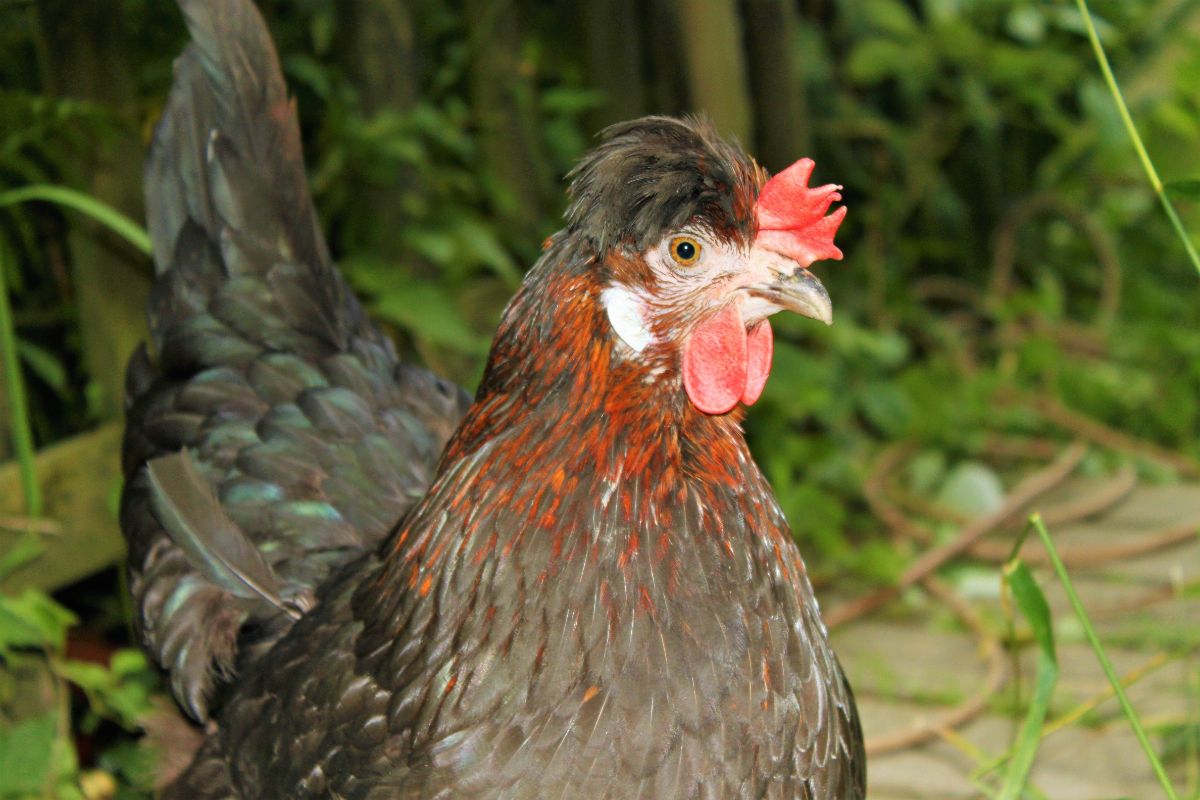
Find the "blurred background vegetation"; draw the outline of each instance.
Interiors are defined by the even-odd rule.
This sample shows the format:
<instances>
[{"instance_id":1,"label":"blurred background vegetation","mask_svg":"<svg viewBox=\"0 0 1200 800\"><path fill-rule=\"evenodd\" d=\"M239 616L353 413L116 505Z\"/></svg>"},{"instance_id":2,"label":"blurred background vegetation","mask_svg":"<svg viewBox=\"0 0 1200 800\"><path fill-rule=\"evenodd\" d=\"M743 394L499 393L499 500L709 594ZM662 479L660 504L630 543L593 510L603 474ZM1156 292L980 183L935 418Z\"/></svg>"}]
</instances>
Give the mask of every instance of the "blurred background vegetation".
<instances>
[{"instance_id":1,"label":"blurred background vegetation","mask_svg":"<svg viewBox=\"0 0 1200 800\"><path fill-rule=\"evenodd\" d=\"M1003 451L1012 462L1043 460L1075 434L1099 440L1083 467L1100 474L1129 459L1147 480L1197 472L1200 401L1200 338L1195 325L1197 280L1142 174L1095 63L1075 4L1048 0L375 0L262 0L300 113L313 192L332 250L374 313L413 357L473 388L502 307L560 219L565 173L605 124L648 113L703 111L774 170L808 154L818 162L816 182L841 182L850 212L838 238L847 260L818 266L835 302L837 323L831 329L780 319L774 377L747 424L755 451L777 490L817 579L866 588L894 581L917 551L877 515L862 490L884 445L903 440L914 454L900 480L914 501L968 515L994 506L1008 478L980 455ZM30 422L42 489L39 510L22 494L18 464L0 467L0 661L0 796L144 796L149 758L130 738L155 697L155 675L128 645L114 519L124 362L144 333L143 307L153 268L143 253L87 217L49 202L19 202L23 186L50 184L74 188L140 221L141 161L186 36L177 8L161 0L0 0L0 273L11 304L15 356L28 393L27 410L14 415L12 372L0 387L0 462L11 459L17 418ZM1143 135L1191 230L1199 230L1200 54L1200 3L1189 0L1095 0L1093 16Z\"/></svg>"}]
</instances>

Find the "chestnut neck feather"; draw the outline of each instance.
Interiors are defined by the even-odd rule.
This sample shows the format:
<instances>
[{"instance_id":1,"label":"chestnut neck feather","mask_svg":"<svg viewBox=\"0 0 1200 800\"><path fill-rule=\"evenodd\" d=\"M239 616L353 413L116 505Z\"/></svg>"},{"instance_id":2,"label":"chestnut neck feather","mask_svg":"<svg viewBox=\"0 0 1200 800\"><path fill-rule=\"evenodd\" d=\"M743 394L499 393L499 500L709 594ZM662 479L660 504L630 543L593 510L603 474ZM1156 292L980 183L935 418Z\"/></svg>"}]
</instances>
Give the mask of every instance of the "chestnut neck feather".
<instances>
[{"instance_id":1,"label":"chestnut neck feather","mask_svg":"<svg viewBox=\"0 0 1200 800\"><path fill-rule=\"evenodd\" d=\"M596 476L605 476L654 452L675 462L697 450L722 454L734 462L746 451L739 425L741 412L715 417L700 413L688 402L681 385L679 352L671 341L661 341L636 355L617 352L622 348L602 308L600 293L614 279L627 284L635 283L630 257L610 252L603 260L573 257L574 239L566 237L555 240L504 314L475 403L448 446L440 470L493 439L518 440L533 453L557 448L565 437L590 456Z\"/></svg>"},{"instance_id":2,"label":"chestnut neck feather","mask_svg":"<svg viewBox=\"0 0 1200 800\"><path fill-rule=\"evenodd\" d=\"M569 242L558 242L549 250L505 313L476 402L446 449L433 486L382 551L387 563L376 586L395 599L396 586L406 586L412 603L431 594L463 606L506 593L508 584L518 581L536 591L576 593L576 583L588 587L576 603L609 585L623 586L621 608L652 611L713 592L707 575L718 573L736 584L730 561L757 572L793 550L779 547L787 537L786 525L771 492L749 454L736 415L708 416L692 408L681 387L677 355L658 353L658 366L620 355L599 300L607 271L600 265L564 261ZM797 559L784 568L791 580L801 568ZM559 587L566 572L572 572L571 587ZM512 602L529 604L530 596Z\"/></svg>"}]
</instances>

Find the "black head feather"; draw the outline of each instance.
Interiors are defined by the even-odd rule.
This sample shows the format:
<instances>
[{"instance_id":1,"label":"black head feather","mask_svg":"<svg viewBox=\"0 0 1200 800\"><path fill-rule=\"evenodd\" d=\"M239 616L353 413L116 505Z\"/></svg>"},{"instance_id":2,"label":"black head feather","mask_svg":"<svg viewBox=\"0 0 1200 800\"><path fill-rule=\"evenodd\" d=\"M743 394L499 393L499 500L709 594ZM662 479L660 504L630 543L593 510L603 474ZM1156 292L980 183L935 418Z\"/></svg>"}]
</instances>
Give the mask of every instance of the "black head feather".
<instances>
[{"instance_id":1,"label":"black head feather","mask_svg":"<svg viewBox=\"0 0 1200 800\"><path fill-rule=\"evenodd\" d=\"M567 234L585 237L600 253L618 245L639 252L668 233L691 222L727 238L748 241L754 236L754 204L766 174L738 147L723 141L708 121L696 118L679 119L656 116L615 124L601 133L602 143L589 152L569 176L571 203L566 212Z\"/></svg>"}]
</instances>

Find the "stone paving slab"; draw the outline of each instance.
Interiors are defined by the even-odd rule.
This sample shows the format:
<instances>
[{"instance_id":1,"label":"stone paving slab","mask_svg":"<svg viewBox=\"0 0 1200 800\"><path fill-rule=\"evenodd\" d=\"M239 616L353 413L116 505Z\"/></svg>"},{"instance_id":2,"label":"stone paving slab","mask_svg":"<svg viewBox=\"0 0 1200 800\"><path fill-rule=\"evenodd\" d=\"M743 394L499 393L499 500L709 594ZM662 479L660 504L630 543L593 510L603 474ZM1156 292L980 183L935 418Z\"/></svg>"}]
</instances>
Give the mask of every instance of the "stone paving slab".
<instances>
[{"instance_id":1,"label":"stone paving slab","mask_svg":"<svg viewBox=\"0 0 1200 800\"><path fill-rule=\"evenodd\" d=\"M1129 696L1145 722L1196 719L1200 699L1187 686L1200 668L1200 598L1174 598L1143 606L1129 605L1158 591L1200 581L1200 539L1163 551L1070 571L1085 606L1098 612L1095 622L1119 674L1143 666L1161 652L1183 653L1130 687ZM972 633L941 623L946 613L933 607L897 606L835 631L832 638L857 692L868 738L897 733L941 714L983 686L986 667ZM1096 800L1125 797L1150 800L1165 796L1114 699L1109 699L1079 722L1044 740L1033 774L1034 785L1052 800ZM875 757L869 763L869 797L873 800L955 800L981 797L968 778L978 762L961 747L940 739L919 747ZM1154 534L1169 525L1200 520L1200 485L1140 486L1121 503L1098 518L1052 530L1059 548L1117 542ZM1061 674L1051 713L1052 718L1105 691L1108 685L1059 584L1047 568L1034 570L1054 611ZM990 755L1005 752L1021 721L1003 713L1005 696L991 702L988 711L958 730L966 747ZM1019 677L1018 689L1011 680L1005 694L1031 692L1033 654L1027 650L1009 665ZM1002 619L998 599L979 596L971 601L988 619ZM1185 787L1185 765L1171 766L1178 791Z\"/></svg>"}]
</instances>

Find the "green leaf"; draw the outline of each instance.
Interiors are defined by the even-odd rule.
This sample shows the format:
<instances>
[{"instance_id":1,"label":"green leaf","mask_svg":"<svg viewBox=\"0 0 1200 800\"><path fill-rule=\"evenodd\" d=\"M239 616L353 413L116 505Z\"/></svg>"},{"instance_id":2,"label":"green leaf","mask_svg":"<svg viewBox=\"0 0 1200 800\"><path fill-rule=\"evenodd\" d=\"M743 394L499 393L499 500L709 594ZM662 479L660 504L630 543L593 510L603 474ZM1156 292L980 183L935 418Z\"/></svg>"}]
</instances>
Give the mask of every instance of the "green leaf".
<instances>
[{"instance_id":1,"label":"green leaf","mask_svg":"<svg viewBox=\"0 0 1200 800\"><path fill-rule=\"evenodd\" d=\"M0 798L41 797L51 783L50 779L58 743L57 715L54 711L30 718L13 725L0 726Z\"/></svg>"},{"instance_id":2,"label":"green leaf","mask_svg":"<svg viewBox=\"0 0 1200 800\"><path fill-rule=\"evenodd\" d=\"M96 663L68 660L56 664L55 670L59 675L77 685L86 692L106 689L112 682L110 674L102 665Z\"/></svg>"},{"instance_id":3,"label":"green leaf","mask_svg":"<svg viewBox=\"0 0 1200 800\"><path fill-rule=\"evenodd\" d=\"M1017 558L1005 564L1003 574L1017 607L1031 626L1034 639L1038 646L1038 654L1033 695L1016 741L1002 787L998 796L999 800L1018 800L1025 786L1040 744L1042 730L1059 673L1049 606L1027 565Z\"/></svg>"},{"instance_id":4,"label":"green leaf","mask_svg":"<svg viewBox=\"0 0 1200 800\"><path fill-rule=\"evenodd\" d=\"M849 555L849 549L842 534L846 514L845 509L835 496L825 488L811 483L802 483L790 489L785 498L785 512L797 539L806 547L811 544L818 552L832 560L841 560Z\"/></svg>"},{"instance_id":5,"label":"green leaf","mask_svg":"<svg viewBox=\"0 0 1200 800\"><path fill-rule=\"evenodd\" d=\"M846 71L854 82L865 85L873 85L900 74L912 63L913 55L908 45L884 38L873 38L863 40L854 47L846 61Z\"/></svg>"},{"instance_id":6,"label":"green leaf","mask_svg":"<svg viewBox=\"0 0 1200 800\"><path fill-rule=\"evenodd\" d=\"M405 238L408 244L419 254L435 264L444 265L451 263L455 259L457 252L457 244L454 237L448 232L439 228L428 228L415 226L405 231Z\"/></svg>"},{"instance_id":7,"label":"green leaf","mask_svg":"<svg viewBox=\"0 0 1200 800\"><path fill-rule=\"evenodd\" d=\"M1009 11L1006 21L1006 26L1010 34L1015 38L1027 44L1035 44L1041 42L1045 36L1047 25L1046 17L1042 9L1032 6L1027 5L1015 7Z\"/></svg>"},{"instance_id":8,"label":"green leaf","mask_svg":"<svg viewBox=\"0 0 1200 800\"><path fill-rule=\"evenodd\" d=\"M30 371L59 394L65 394L68 389L68 380L67 371L60 358L49 350L26 340L17 340L16 345L17 352Z\"/></svg>"},{"instance_id":9,"label":"green leaf","mask_svg":"<svg viewBox=\"0 0 1200 800\"><path fill-rule=\"evenodd\" d=\"M146 669L146 661L135 662L131 656L124 655L119 664L114 656L113 667L107 668L93 663L65 660L56 663L55 672L84 691L93 712L100 717L113 720L128 730L136 730L141 720L151 709L151 690L153 686L153 676Z\"/></svg>"},{"instance_id":10,"label":"green leaf","mask_svg":"<svg viewBox=\"0 0 1200 800\"><path fill-rule=\"evenodd\" d=\"M1194 764L1200 749L1200 722L1187 722L1180 724L1173 724L1160 731L1162 737L1161 758L1166 763L1174 762L1185 763L1184 759L1191 759Z\"/></svg>"},{"instance_id":11,"label":"green leaf","mask_svg":"<svg viewBox=\"0 0 1200 800\"><path fill-rule=\"evenodd\" d=\"M898 0L860 0L862 4L862 12L871 26L878 31L890 34L899 38L911 37L919 32L920 27L914 14L906 5Z\"/></svg>"},{"instance_id":12,"label":"green leaf","mask_svg":"<svg viewBox=\"0 0 1200 800\"><path fill-rule=\"evenodd\" d=\"M42 551L44 547L39 537L34 533L26 533L0 558L0 580L36 558Z\"/></svg>"},{"instance_id":13,"label":"green leaf","mask_svg":"<svg viewBox=\"0 0 1200 800\"><path fill-rule=\"evenodd\" d=\"M116 676L129 676L137 674L153 674L153 669L150 665L145 655L141 650L132 648L122 648L111 656L109 669Z\"/></svg>"},{"instance_id":14,"label":"green leaf","mask_svg":"<svg viewBox=\"0 0 1200 800\"><path fill-rule=\"evenodd\" d=\"M867 419L883 433L891 438L898 438L905 433L912 416L912 407L908 397L894 383L881 381L873 384L863 391L859 399L860 406Z\"/></svg>"},{"instance_id":15,"label":"green leaf","mask_svg":"<svg viewBox=\"0 0 1200 800\"><path fill-rule=\"evenodd\" d=\"M579 115L591 110L602 106L606 100L605 94L601 91L576 87L559 86L546 89L541 93L539 98L543 109L548 113L552 114Z\"/></svg>"},{"instance_id":16,"label":"green leaf","mask_svg":"<svg viewBox=\"0 0 1200 800\"><path fill-rule=\"evenodd\" d=\"M1176 199L1183 199L1193 201L1200 201L1200 180L1196 179L1186 180L1174 181L1164 184L1164 188L1168 195Z\"/></svg>"},{"instance_id":17,"label":"green leaf","mask_svg":"<svg viewBox=\"0 0 1200 800\"><path fill-rule=\"evenodd\" d=\"M454 229L464 250L480 262L487 265L512 288L516 288L521 282L521 275L512 258L502 246L491 229L475 220L464 218L459 220Z\"/></svg>"},{"instance_id":18,"label":"green leaf","mask_svg":"<svg viewBox=\"0 0 1200 800\"><path fill-rule=\"evenodd\" d=\"M487 352L488 340L472 330L456 307L447 289L439 284L416 280L407 280L401 289L380 297L375 307L378 314L407 328L415 335L436 344L444 345L468 354L481 354Z\"/></svg>"},{"instance_id":19,"label":"green leaf","mask_svg":"<svg viewBox=\"0 0 1200 800\"><path fill-rule=\"evenodd\" d=\"M0 193L0 208L28 201L43 201L55 203L80 212L109 228L147 255L151 255L151 243L146 230L128 217L110 206L86 194L64 187L44 184L24 187Z\"/></svg>"},{"instance_id":20,"label":"green leaf","mask_svg":"<svg viewBox=\"0 0 1200 800\"><path fill-rule=\"evenodd\" d=\"M157 749L148 745L143 738L137 742L121 742L101 753L99 757L99 765L109 772L119 776L129 783L136 794L122 787L116 799L151 796L159 770L161 755Z\"/></svg>"},{"instance_id":21,"label":"green leaf","mask_svg":"<svg viewBox=\"0 0 1200 800\"><path fill-rule=\"evenodd\" d=\"M305 55L293 55L284 59L284 70L290 82L305 85L320 99L328 102L334 94L333 83L328 69L313 58Z\"/></svg>"},{"instance_id":22,"label":"green leaf","mask_svg":"<svg viewBox=\"0 0 1200 800\"><path fill-rule=\"evenodd\" d=\"M75 615L41 591L30 588L18 595L0 595L0 653L16 647L35 647L60 650L64 647L66 630L77 622Z\"/></svg>"},{"instance_id":23,"label":"green leaf","mask_svg":"<svg viewBox=\"0 0 1200 800\"><path fill-rule=\"evenodd\" d=\"M905 562L892 543L879 540L869 540L855 545L851 564L856 572L882 586L893 585L900 579Z\"/></svg>"}]
</instances>

